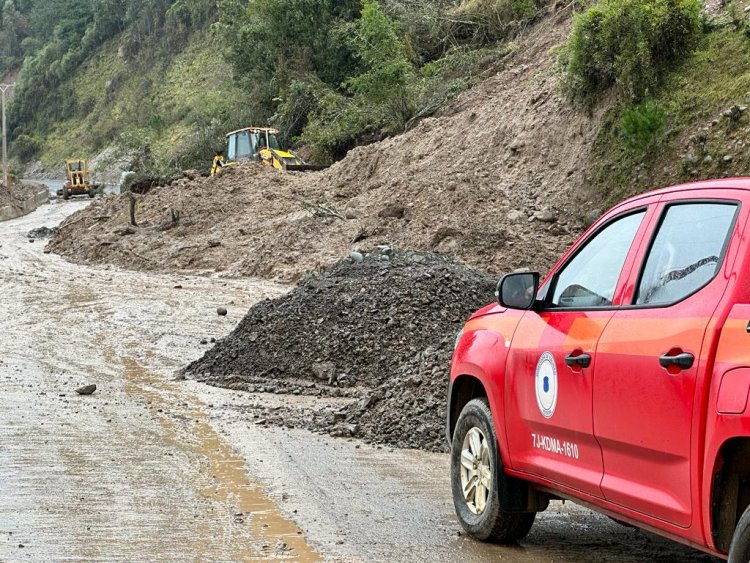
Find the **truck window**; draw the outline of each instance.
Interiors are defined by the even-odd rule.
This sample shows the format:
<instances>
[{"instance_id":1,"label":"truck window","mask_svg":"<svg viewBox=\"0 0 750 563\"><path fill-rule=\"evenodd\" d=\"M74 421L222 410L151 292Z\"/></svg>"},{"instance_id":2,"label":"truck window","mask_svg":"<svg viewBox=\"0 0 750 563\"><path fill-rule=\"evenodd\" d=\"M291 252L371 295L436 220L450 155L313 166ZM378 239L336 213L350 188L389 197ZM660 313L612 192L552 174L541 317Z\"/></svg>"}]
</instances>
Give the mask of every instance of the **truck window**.
<instances>
[{"instance_id":1,"label":"truck window","mask_svg":"<svg viewBox=\"0 0 750 563\"><path fill-rule=\"evenodd\" d=\"M662 305L675 303L694 293L711 281L719 270L724 248L737 210L737 205L730 203L694 203L672 205L667 210L649 252L636 297L636 305Z\"/></svg>"},{"instance_id":2,"label":"truck window","mask_svg":"<svg viewBox=\"0 0 750 563\"><path fill-rule=\"evenodd\" d=\"M645 211L640 211L616 220L608 225L587 242L581 251L560 271L554 284L554 290L550 305L556 307L593 308L611 306L618 280L632 242L645 215Z\"/></svg>"}]
</instances>

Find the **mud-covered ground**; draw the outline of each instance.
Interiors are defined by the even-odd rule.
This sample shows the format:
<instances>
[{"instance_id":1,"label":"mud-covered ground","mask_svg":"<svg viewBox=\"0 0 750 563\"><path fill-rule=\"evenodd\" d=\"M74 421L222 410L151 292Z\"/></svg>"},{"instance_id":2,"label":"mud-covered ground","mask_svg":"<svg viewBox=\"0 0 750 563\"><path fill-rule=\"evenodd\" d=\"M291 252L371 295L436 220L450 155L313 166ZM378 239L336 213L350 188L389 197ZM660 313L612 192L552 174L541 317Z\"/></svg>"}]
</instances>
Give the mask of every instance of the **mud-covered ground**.
<instances>
[{"instance_id":1,"label":"mud-covered ground","mask_svg":"<svg viewBox=\"0 0 750 563\"><path fill-rule=\"evenodd\" d=\"M711 558L679 545L623 526L570 503L553 503L519 547L481 545L460 535L449 496L447 455L373 447L354 440L323 437L298 429L270 428L258 423L256 403L269 408L281 401L304 408L322 408L341 398L285 397L212 388L193 381L173 381L175 370L201 355L200 340L225 337L256 300L280 295L287 289L265 282L204 277L154 275L72 265L44 251L42 241L29 243L25 233L42 226L51 227L87 201L48 205L24 218L0 224L0 351L0 561L224 560L439 561L705 561ZM98 391L87 397L75 395L76 387L95 382ZM216 306L227 306L227 317L216 316Z\"/></svg>"},{"instance_id":2,"label":"mud-covered ground","mask_svg":"<svg viewBox=\"0 0 750 563\"><path fill-rule=\"evenodd\" d=\"M11 205L16 205L20 204L25 200L33 196L40 191L44 189L43 185L37 182L22 182L13 185L10 191L0 185L0 207ZM3 175L0 171L0 177Z\"/></svg>"}]
</instances>

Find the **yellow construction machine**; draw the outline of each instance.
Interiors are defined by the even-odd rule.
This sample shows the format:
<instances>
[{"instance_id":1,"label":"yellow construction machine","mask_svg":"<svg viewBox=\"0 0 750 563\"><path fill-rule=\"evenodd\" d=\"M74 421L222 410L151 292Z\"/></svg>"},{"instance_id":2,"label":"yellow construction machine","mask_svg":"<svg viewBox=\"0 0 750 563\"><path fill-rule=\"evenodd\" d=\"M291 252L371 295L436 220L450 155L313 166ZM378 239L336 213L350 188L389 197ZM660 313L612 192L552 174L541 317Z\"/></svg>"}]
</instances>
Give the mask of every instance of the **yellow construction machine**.
<instances>
[{"instance_id":1,"label":"yellow construction machine","mask_svg":"<svg viewBox=\"0 0 750 563\"><path fill-rule=\"evenodd\" d=\"M289 171L301 171L320 170L326 167L308 164L298 155L291 151L282 150L277 140L278 130L272 128L254 127L248 127L227 134L227 165L246 159L251 159L284 172Z\"/></svg>"},{"instance_id":2,"label":"yellow construction machine","mask_svg":"<svg viewBox=\"0 0 750 563\"><path fill-rule=\"evenodd\" d=\"M93 198L98 187L90 183L88 164L86 159L71 159L65 161L66 181L61 190L58 190L58 194L66 201L70 196L81 195L87 195L91 198Z\"/></svg>"}]
</instances>

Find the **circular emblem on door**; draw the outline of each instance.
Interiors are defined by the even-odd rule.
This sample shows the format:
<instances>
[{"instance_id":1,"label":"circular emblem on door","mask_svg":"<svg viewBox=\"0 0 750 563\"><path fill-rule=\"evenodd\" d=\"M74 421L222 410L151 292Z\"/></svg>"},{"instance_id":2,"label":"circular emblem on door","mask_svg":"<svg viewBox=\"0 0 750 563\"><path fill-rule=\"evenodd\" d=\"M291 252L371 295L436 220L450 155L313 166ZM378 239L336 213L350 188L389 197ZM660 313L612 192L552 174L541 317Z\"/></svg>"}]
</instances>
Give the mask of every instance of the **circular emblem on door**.
<instances>
[{"instance_id":1,"label":"circular emblem on door","mask_svg":"<svg viewBox=\"0 0 750 563\"><path fill-rule=\"evenodd\" d=\"M556 407L558 386L557 385L557 370L553 355L549 352L544 352L539 359L536 368L535 381L536 397L538 406L542 415L546 418L552 418Z\"/></svg>"}]
</instances>

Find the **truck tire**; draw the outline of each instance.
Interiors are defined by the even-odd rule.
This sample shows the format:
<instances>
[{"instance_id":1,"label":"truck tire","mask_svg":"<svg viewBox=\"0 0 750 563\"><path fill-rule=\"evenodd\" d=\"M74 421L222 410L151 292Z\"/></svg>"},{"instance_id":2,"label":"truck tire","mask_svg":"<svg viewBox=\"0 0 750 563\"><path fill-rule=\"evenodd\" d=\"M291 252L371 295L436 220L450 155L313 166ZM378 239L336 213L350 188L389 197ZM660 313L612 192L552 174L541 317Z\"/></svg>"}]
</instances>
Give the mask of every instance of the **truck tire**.
<instances>
[{"instance_id":1,"label":"truck tire","mask_svg":"<svg viewBox=\"0 0 750 563\"><path fill-rule=\"evenodd\" d=\"M535 520L536 512L512 513L500 511L499 482L498 476L502 470L497 441L490 409L486 398L479 398L471 401L464 407L457 421L452 441L451 458L451 476L453 500L459 522L468 535L478 540L500 543L515 543L528 534Z\"/></svg>"},{"instance_id":2,"label":"truck tire","mask_svg":"<svg viewBox=\"0 0 750 563\"><path fill-rule=\"evenodd\" d=\"M62 196L63 200L68 200L70 196L69 193L68 187L64 185L62 189Z\"/></svg>"},{"instance_id":3,"label":"truck tire","mask_svg":"<svg viewBox=\"0 0 750 563\"><path fill-rule=\"evenodd\" d=\"M748 563L750 560L750 506L744 512L736 526L730 547L729 556L729 563Z\"/></svg>"}]
</instances>

